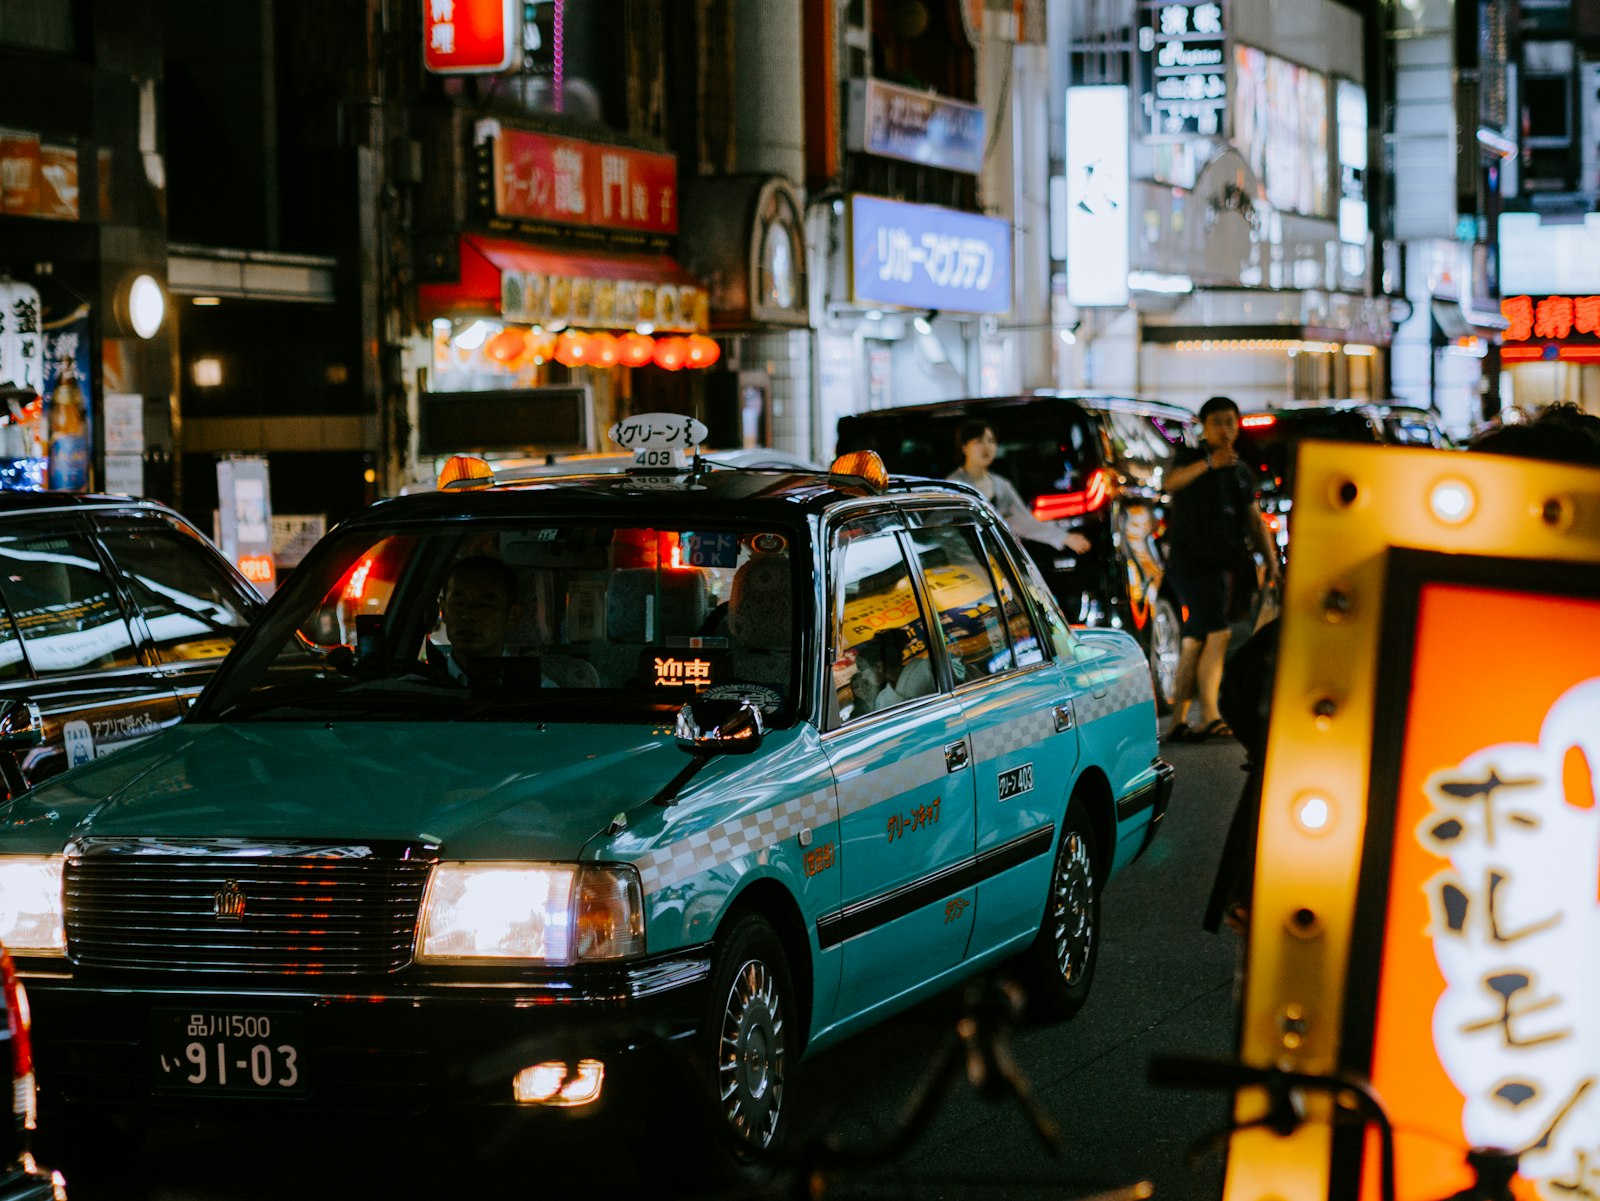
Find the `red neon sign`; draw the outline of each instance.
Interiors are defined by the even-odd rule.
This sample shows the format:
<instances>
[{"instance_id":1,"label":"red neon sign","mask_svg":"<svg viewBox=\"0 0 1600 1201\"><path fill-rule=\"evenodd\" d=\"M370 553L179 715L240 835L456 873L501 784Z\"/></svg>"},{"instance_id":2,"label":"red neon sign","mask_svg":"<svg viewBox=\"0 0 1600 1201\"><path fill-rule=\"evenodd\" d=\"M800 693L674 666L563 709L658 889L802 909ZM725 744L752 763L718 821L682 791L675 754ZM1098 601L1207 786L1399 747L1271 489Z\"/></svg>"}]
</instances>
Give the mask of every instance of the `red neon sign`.
<instances>
[{"instance_id":1,"label":"red neon sign","mask_svg":"<svg viewBox=\"0 0 1600 1201\"><path fill-rule=\"evenodd\" d=\"M520 64L522 37L518 0L422 0L424 65L431 72L448 74L510 71Z\"/></svg>"},{"instance_id":2,"label":"red neon sign","mask_svg":"<svg viewBox=\"0 0 1600 1201\"><path fill-rule=\"evenodd\" d=\"M1505 298L1501 303L1501 310L1509 325L1503 336L1506 342L1525 342L1531 340L1564 341L1577 334L1600 340L1600 296L1552 296L1536 297L1524 295Z\"/></svg>"},{"instance_id":3,"label":"red neon sign","mask_svg":"<svg viewBox=\"0 0 1600 1201\"><path fill-rule=\"evenodd\" d=\"M275 575L274 563L271 555L243 555L236 562L240 573L253 584L267 584L273 582Z\"/></svg>"},{"instance_id":4,"label":"red neon sign","mask_svg":"<svg viewBox=\"0 0 1600 1201\"><path fill-rule=\"evenodd\" d=\"M503 217L665 234L677 232L676 159L673 155L559 137L524 130L502 129L494 139L494 211Z\"/></svg>"}]
</instances>

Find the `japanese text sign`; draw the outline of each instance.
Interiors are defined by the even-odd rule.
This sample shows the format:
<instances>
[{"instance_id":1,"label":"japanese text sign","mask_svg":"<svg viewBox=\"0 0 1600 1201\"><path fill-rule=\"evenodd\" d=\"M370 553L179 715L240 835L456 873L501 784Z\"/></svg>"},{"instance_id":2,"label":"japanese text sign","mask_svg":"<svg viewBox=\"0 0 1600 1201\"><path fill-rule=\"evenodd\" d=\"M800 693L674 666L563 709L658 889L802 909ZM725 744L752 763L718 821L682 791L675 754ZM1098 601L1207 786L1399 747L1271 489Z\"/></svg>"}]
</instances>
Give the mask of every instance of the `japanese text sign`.
<instances>
[{"instance_id":1,"label":"japanese text sign","mask_svg":"<svg viewBox=\"0 0 1600 1201\"><path fill-rule=\"evenodd\" d=\"M1600 768L1600 645L1572 634L1600 623L1600 596L1559 595L1432 580L1415 584L1414 652L1393 807L1392 855L1372 1057L1373 1081L1396 1123L1433 1139L1400 1138L1399 1182L1417 1197L1434 1195L1473 1144L1521 1151L1521 1173L1546 1198L1580 1196L1600 1185L1600 966L1592 952L1600 936L1600 812L1595 806L1596 768ZM1477 643L1486 628L1517 630L1518 654L1463 658L1460 648ZM1495 698L1495 704L1464 714L1458 700L1470 689Z\"/></svg>"},{"instance_id":2,"label":"japanese text sign","mask_svg":"<svg viewBox=\"0 0 1600 1201\"><path fill-rule=\"evenodd\" d=\"M494 209L503 218L540 220L569 225L601 227L657 234L674 234L679 226L675 156L500 127L493 135Z\"/></svg>"},{"instance_id":3,"label":"japanese text sign","mask_svg":"<svg viewBox=\"0 0 1600 1201\"><path fill-rule=\"evenodd\" d=\"M859 304L879 304L944 311L1002 313L1011 307L1011 228L1006 222L972 213L856 195L850 201L853 300Z\"/></svg>"},{"instance_id":4,"label":"japanese text sign","mask_svg":"<svg viewBox=\"0 0 1600 1201\"><path fill-rule=\"evenodd\" d=\"M849 147L874 154L975 175L981 173L985 140L985 114L979 106L873 79L851 81Z\"/></svg>"},{"instance_id":5,"label":"japanese text sign","mask_svg":"<svg viewBox=\"0 0 1600 1201\"><path fill-rule=\"evenodd\" d=\"M0 283L0 386L22 389L38 395L45 391L44 366L44 336L41 326L41 300L38 291L29 284L6 281Z\"/></svg>"},{"instance_id":6,"label":"japanese text sign","mask_svg":"<svg viewBox=\"0 0 1600 1201\"><path fill-rule=\"evenodd\" d=\"M1506 297L1501 302L1501 312L1509 324L1503 335L1504 342L1553 341L1593 344L1600 343L1600 296L1522 296Z\"/></svg>"},{"instance_id":7,"label":"japanese text sign","mask_svg":"<svg viewBox=\"0 0 1600 1201\"><path fill-rule=\"evenodd\" d=\"M683 415L664 413L651 413L632 416L613 424L608 431L608 437L626 450L686 448L702 443L708 435L707 427L699 421Z\"/></svg>"},{"instance_id":8,"label":"japanese text sign","mask_svg":"<svg viewBox=\"0 0 1600 1201\"><path fill-rule=\"evenodd\" d=\"M1227 105L1227 66L1224 14L1221 0L1163 0L1147 6L1147 16L1138 34L1145 75L1145 129L1148 137L1222 136Z\"/></svg>"},{"instance_id":9,"label":"japanese text sign","mask_svg":"<svg viewBox=\"0 0 1600 1201\"><path fill-rule=\"evenodd\" d=\"M448 74L501 72L519 66L522 44L521 6L519 0L419 0L423 8L424 65L430 72Z\"/></svg>"},{"instance_id":10,"label":"japanese text sign","mask_svg":"<svg viewBox=\"0 0 1600 1201\"><path fill-rule=\"evenodd\" d=\"M1555 1201L1600 1191L1600 909L1600 648L1589 635L1600 617L1600 468L1494 455L1307 442L1300 452L1294 501L1296 552L1286 582L1260 809L1240 1056L1249 1064L1370 1079L1395 1130L1398 1201L1427 1201L1468 1187L1468 1148L1491 1145L1519 1153L1516 1197ZM1225 1201L1273 1195L1292 1201L1378 1197L1378 1168L1363 1140L1332 1132L1335 1107L1327 1097L1307 1097L1308 1123L1290 1135L1243 1129L1232 1137Z\"/></svg>"}]
</instances>

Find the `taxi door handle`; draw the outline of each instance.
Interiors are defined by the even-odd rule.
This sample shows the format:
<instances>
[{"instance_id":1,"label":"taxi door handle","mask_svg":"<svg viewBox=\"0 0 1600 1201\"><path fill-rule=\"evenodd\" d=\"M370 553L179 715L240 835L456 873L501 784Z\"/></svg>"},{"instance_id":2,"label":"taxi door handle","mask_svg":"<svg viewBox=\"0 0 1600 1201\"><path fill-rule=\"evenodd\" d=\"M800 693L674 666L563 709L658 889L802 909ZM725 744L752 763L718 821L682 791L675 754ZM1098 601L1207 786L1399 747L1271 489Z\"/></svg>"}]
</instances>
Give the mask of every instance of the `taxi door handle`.
<instances>
[{"instance_id":1,"label":"taxi door handle","mask_svg":"<svg viewBox=\"0 0 1600 1201\"><path fill-rule=\"evenodd\" d=\"M944 749L947 773L953 773L967 767L970 761L968 747L965 739L948 745Z\"/></svg>"},{"instance_id":2,"label":"taxi door handle","mask_svg":"<svg viewBox=\"0 0 1600 1201\"><path fill-rule=\"evenodd\" d=\"M1056 732L1064 732L1072 729L1074 722L1073 708L1070 701L1054 706L1052 710Z\"/></svg>"}]
</instances>

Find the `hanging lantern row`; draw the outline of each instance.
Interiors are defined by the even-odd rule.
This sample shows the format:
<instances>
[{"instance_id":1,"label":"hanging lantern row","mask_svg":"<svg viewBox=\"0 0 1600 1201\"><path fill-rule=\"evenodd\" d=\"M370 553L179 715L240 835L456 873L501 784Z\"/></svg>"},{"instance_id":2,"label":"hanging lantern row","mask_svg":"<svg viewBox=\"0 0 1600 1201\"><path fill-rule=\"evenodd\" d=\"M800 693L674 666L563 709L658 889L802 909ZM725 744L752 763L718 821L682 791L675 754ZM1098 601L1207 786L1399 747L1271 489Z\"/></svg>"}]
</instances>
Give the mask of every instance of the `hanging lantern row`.
<instances>
[{"instance_id":1,"label":"hanging lantern row","mask_svg":"<svg viewBox=\"0 0 1600 1201\"><path fill-rule=\"evenodd\" d=\"M712 338L700 334L654 338L634 332L618 335L602 332L566 331L559 334L515 328L506 328L489 339L484 350L491 359L508 367L529 362L538 365L552 359L567 367L589 366L603 368L614 366L641 367L653 362L667 371L710 367L720 359L721 349Z\"/></svg>"}]
</instances>

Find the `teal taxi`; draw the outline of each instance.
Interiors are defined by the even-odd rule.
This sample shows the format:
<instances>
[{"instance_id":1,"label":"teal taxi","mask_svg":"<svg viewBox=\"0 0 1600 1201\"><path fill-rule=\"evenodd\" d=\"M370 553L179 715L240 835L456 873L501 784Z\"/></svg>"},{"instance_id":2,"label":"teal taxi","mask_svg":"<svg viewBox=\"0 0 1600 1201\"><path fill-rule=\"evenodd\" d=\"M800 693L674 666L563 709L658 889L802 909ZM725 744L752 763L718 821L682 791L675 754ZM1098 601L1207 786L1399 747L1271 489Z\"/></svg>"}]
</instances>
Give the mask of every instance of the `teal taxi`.
<instances>
[{"instance_id":1,"label":"teal taxi","mask_svg":"<svg viewBox=\"0 0 1600 1201\"><path fill-rule=\"evenodd\" d=\"M785 1076L797 1060L971 975L1011 959L1040 1014L1066 1018L1085 1002L1095 968L1103 884L1148 845L1168 804L1172 769L1159 759L1149 671L1136 641L1118 631L1070 629L1033 566L986 503L959 484L885 477L870 454L827 473L715 468L698 459L660 469L496 485L488 479L380 503L340 525L303 561L179 726L31 790L0 810L0 932L30 990L39 1085L62 1106L144 1110L276 1105L280 1112L485 1105L604 1113L622 1088L645 1029L677 1039L736 1135L757 1147L779 1140L789 1115Z\"/></svg>"}]
</instances>

